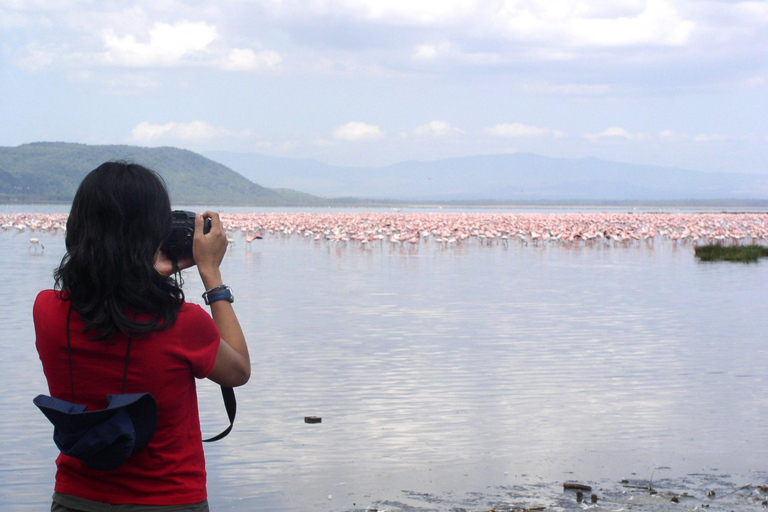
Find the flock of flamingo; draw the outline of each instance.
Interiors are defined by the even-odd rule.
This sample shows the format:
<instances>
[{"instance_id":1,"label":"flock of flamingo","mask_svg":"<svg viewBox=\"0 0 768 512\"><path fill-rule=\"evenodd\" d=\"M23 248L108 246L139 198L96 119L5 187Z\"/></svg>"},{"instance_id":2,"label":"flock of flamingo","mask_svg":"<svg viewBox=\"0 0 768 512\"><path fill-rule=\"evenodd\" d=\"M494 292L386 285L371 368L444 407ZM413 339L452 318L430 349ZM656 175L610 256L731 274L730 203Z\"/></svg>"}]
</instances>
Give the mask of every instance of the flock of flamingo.
<instances>
[{"instance_id":1,"label":"flock of flamingo","mask_svg":"<svg viewBox=\"0 0 768 512\"><path fill-rule=\"evenodd\" d=\"M492 245L513 243L624 244L636 242L652 243L658 239L681 243L765 244L768 239L768 213L426 213L222 213L221 218L232 244L238 235L246 240L246 251L253 240L266 237L305 237L320 243L339 245L356 245L364 248L388 244L416 247L422 244L433 243L445 248L471 244ZM65 232L67 214L0 214L0 229L4 232ZM43 247L38 238L30 238L30 248Z\"/></svg>"}]
</instances>

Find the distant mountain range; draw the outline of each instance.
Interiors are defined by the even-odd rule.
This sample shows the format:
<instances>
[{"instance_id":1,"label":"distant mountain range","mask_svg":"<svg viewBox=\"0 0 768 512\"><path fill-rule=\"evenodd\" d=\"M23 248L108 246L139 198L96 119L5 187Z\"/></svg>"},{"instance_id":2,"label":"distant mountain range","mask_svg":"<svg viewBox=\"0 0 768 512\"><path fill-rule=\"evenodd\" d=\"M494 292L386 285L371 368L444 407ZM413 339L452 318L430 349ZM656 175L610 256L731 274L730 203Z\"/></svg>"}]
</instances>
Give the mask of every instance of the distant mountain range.
<instances>
[{"instance_id":1,"label":"distant mountain range","mask_svg":"<svg viewBox=\"0 0 768 512\"><path fill-rule=\"evenodd\" d=\"M41 142L0 148L0 203L70 202L82 178L91 170L108 160L127 160L145 165L159 172L166 182L174 204L225 206L381 206L423 203L472 204L534 203L681 202L709 201L742 204L749 201L768 202L768 175L698 172L669 168L628 164L594 159L558 159L527 153L465 157L424 162L408 161L380 168L331 166L314 160L269 157L254 153L210 152L203 155L172 147L150 148L122 145L89 145L68 143Z\"/></svg>"},{"instance_id":2,"label":"distant mountain range","mask_svg":"<svg viewBox=\"0 0 768 512\"><path fill-rule=\"evenodd\" d=\"M664 201L768 199L768 174L705 173L673 168L622 163L590 158L574 159L554 158L528 153L462 157L432 161L408 161L380 168L331 166L314 160L278 158L253 153L207 152L207 157L222 163L251 180L268 187L289 187L316 195L330 197L387 198L403 200L440 201L620 201Z\"/></svg>"},{"instance_id":3,"label":"distant mountain range","mask_svg":"<svg viewBox=\"0 0 768 512\"><path fill-rule=\"evenodd\" d=\"M173 204L244 205L281 205L316 204L317 198L296 191L265 188L252 182L221 164L190 151L170 147L150 148L122 145L91 145L64 143L41 142L11 147L0 147L0 202L12 203L39 202L66 202L71 201L78 186L85 175L106 161L115 160L124 160L144 165L156 171L165 179Z\"/></svg>"}]
</instances>

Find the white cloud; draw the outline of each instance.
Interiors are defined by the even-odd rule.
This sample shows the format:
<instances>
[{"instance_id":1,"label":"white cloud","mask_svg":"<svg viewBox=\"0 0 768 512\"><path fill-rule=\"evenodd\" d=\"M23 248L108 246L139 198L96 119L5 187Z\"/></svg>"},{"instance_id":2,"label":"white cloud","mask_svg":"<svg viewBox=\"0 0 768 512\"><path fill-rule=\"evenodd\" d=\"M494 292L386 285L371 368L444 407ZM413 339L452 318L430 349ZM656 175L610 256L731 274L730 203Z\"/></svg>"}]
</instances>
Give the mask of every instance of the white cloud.
<instances>
[{"instance_id":1,"label":"white cloud","mask_svg":"<svg viewBox=\"0 0 768 512\"><path fill-rule=\"evenodd\" d=\"M659 137L662 138L673 138L677 135L671 130L664 130L660 132L659 133Z\"/></svg>"},{"instance_id":2,"label":"white cloud","mask_svg":"<svg viewBox=\"0 0 768 512\"><path fill-rule=\"evenodd\" d=\"M611 127L600 133L596 136L601 137L616 137L630 139L630 140L636 137L623 128L619 127Z\"/></svg>"},{"instance_id":3,"label":"white cloud","mask_svg":"<svg viewBox=\"0 0 768 512\"><path fill-rule=\"evenodd\" d=\"M668 129L659 132L658 136L662 141L673 142L677 142L687 140L689 139L689 135L686 133L678 133Z\"/></svg>"},{"instance_id":4,"label":"white cloud","mask_svg":"<svg viewBox=\"0 0 768 512\"><path fill-rule=\"evenodd\" d=\"M416 127L412 133L417 136L431 136L437 138L464 134L465 132L451 125L445 121L433 120L430 123Z\"/></svg>"},{"instance_id":5,"label":"white cloud","mask_svg":"<svg viewBox=\"0 0 768 512\"><path fill-rule=\"evenodd\" d=\"M250 142L247 147L251 150L256 149L266 151L270 151L273 153L283 153L291 151L291 150L300 146L299 142L294 140L284 140L280 142L276 142L265 140Z\"/></svg>"},{"instance_id":6,"label":"white cloud","mask_svg":"<svg viewBox=\"0 0 768 512\"><path fill-rule=\"evenodd\" d=\"M501 123L485 129L489 135L496 137L506 137L510 138L527 137L562 137L566 135L565 133L560 131L528 125L520 123Z\"/></svg>"},{"instance_id":7,"label":"white cloud","mask_svg":"<svg viewBox=\"0 0 768 512\"><path fill-rule=\"evenodd\" d=\"M266 7L285 15L298 15L299 11L311 10L315 17L339 17L372 23L415 27L426 26L433 28L459 28L459 32L490 35L527 41L548 41L557 45L564 43L592 46L661 45L678 45L687 43L696 27L696 22L683 18L676 6L681 3L677 0L504 0L487 2L479 0L326 0L309 4L277 1ZM432 44L417 48L417 55L428 55L436 49Z\"/></svg>"},{"instance_id":8,"label":"white cloud","mask_svg":"<svg viewBox=\"0 0 768 512\"><path fill-rule=\"evenodd\" d=\"M499 0L492 1L474 0L324 0L309 2L276 0L262 3L261 7L281 19L315 19L319 26L325 21L342 19L353 25L402 27L415 33L445 34L448 39L470 38L482 45L486 42L496 46L500 43L514 41L533 43L552 50L554 54L567 55L571 46L588 47L664 46L677 46L689 44L698 28L698 20L690 18L696 11L680 0ZM411 58L430 59L439 54L441 44L427 43L416 46ZM519 58L520 53L530 50L515 44L509 56Z\"/></svg>"},{"instance_id":9,"label":"white cloud","mask_svg":"<svg viewBox=\"0 0 768 512\"><path fill-rule=\"evenodd\" d=\"M105 29L103 33L103 40L107 50L103 56L104 63L125 66L165 66L178 64L185 60L207 57L206 53L210 51L209 47L219 36L215 26L202 22L181 21L173 25L159 22L154 24L149 31L149 41L140 43L133 35L117 36L112 28Z\"/></svg>"},{"instance_id":10,"label":"white cloud","mask_svg":"<svg viewBox=\"0 0 768 512\"><path fill-rule=\"evenodd\" d=\"M322 3L336 13L352 14L373 20L380 20L394 23L430 25L444 23L458 20L465 16L473 14L477 9L479 3L475 0L330 0Z\"/></svg>"},{"instance_id":11,"label":"white cloud","mask_svg":"<svg viewBox=\"0 0 768 512\"><path fill-rule=\"evenodd\" d=\"M282 55L272 50L256 50L249 48L228 48L215 25L204 22L179 21L173 24L155 22L149 30L147 41L140 41L133 35L118 36L113 28L103 29L101 36L106 50L101 56L101 63L114 66L135 67L170 67L186 65L215 67L230 71L252 71L267 68L274 68L282 62Z\"/></svg>"},{"instance_id":12,"label":"white cloud","mask_svg":"<svg viewBox=\"0 0 768 512\"><path fill-rule=\"evenodd\" d=\"M338 127L334 130L332 134L335 139L350 141L363 141L378 140L384 138L385 134L379 126L371 125L365 123L353 121Z\"/></svg>"},{"instance_id":13,"label":"white cloud","mask_svg":"<svg viewBox=\"0 0 768 512\"><path fill-rule=\"evenodd\" d=\"M590 0L588 1L581 1L576 4L574 9L575 13L584 18L600 19L637 16L643 12L645 8L646 0Z\"/></svg>"},{"instance_id":14,"label":"white cloud","mask_svg":"<svg viewBox=\"0 0 768 512\"><path fill-rule=\"evenodd\" d=\"M138 124L132 131L129 139L133 142L151 144L163 141L187 141L196 142L214 139L231 138L248 138L251 134L248 130L238 131L219 126L214 126L200 120L196 120L188 123L171 122L164 124L155 124L145 121Z\"/></svg>"},{"instance_id":15,"label":"white cloud","mask_svg":"<svg viewBox=\"0 0 768 512\"><path fill-rule=\"evenodd\" d=\"M595 141L602 139L622 139L631 140L635 137L632 134L623 128L619 127L611 127L600 133L589 133L585 134L585 138Z\"/></svg>"},{"instance_id":16,"label":"white cloud","mask_svg":"<svg viewBox=\"0 0 768 512\"><path fill-rule=\"evenodd\" d=\"M695 142L705 142L722 141L727 140L728 137L722 135L714 134L706 134L702 133L695 136L694 139Z\"/></svg>"},{"instance_id":17,"label":"white cloud","mask_svg":"<svg viewBox=\"0 0 768 512\"><path fill-rule=\"evenodd\" d=\"M649 87L649 74L640 72L646 62L663 74L666 62L679 63L682 56L725 55L735 48L744 53L762 54L767 24L765 2L722 2L711 0L462 0L270 0L255 2L220 2L209 6L175 1L153 2L142 0L128 5L112 2L11 2L12 7L0 7L0 21L7 14L17 20L8 25L21 36L3 37L3 41L15 58L30 41L38 37L44 48L60 48L53 57L48 51L16 60L30 69L45 67L93 67L94 63L130 67L163 67L186 66L210 67L232 71L255 71L287 68L298 73L322 74L345 72L350 75L397 73L438 60L442 66L437 72L450 74L454 69L484 67L523 71L510 76L514 86L526 88L525 84L566 82L564 86L527 86L528 90L579 95L605 94L609 82ZM545 72L562 61L579 62L585 66L563 68L548 77ZM661 88L676 76L685 81L692 72L665 73L667 79L653 82ZM638 73L616 73L625 64L637 69ZM255 37L271 38L263 48ZM533 61L541 66L541 73L528 67ZM699 72L698 77L718 75ZM44 20L52 24L42 29ZM716 46L718 52L705 52Z\"/></svg>"},{"instance_id":18,"label":"white cloud","mask_svg":"<svg viewBox=\"0 0 768 512\"><path fill-rule=\"evenodd\" d=\"M694 22L682 19L675 8L669 2L661 0L648 0L644 11L633 17L621 17L610 19L589 19L581 18L573 24L573 33L577 42L602 46L642 45L646 44L668 46L676 46L688 44L696 26Z\"/></svg>"},{"instance_id":19,"label":"white cloud","mask_svg":"<svg viewBox=\"0 0 768 512\"><path fill-rule=\"evenodd\" d=\"M282 57L276 52L268 50L261 51L257 53L250 49L232 49L223 61L222 66L225 70L240 71L251 71L262 68L273 68L282 62Z\"/></svg>"},{"instance_id":20,"label":"white cloud","mask_svg":"<svg viewBox=\"0 0 768 512\"><path fill-rule=\"evenodd\" d=\"M437 44L424 44L416 46L411 57L415 60L420 60L424 61L433 60L440 55L445 53L449 50L451 46L450 42L445 41Z\"/></svg>"},{"instance_id":21,"label":"white cloud","mask_svg":"<svg viewBox=\"0 0 768 512\"><path fill-rule=\"evenodd\" d=\"M294 140L285 140L275 146L275 149L285 152L289 151L299 146L299 142Z\"/></svg>"},{"instance_id":22,"label":"white cloud","mask_svg":"<svg viewBox=\"0 0 768 512\"><path fill-rule=\"evenodd\" d=\"M582 0L564 0L545 2L533 0L507 0L498 15L509 37L528 41L549 41L558 45L564 43L580 46L598 46L602 47L640 45L676 46L688 43L696 27L694 22L682 18L670 0L656 0L615 2L613 7L607 2L586 2Z\"/></svg>"}]
</instances>

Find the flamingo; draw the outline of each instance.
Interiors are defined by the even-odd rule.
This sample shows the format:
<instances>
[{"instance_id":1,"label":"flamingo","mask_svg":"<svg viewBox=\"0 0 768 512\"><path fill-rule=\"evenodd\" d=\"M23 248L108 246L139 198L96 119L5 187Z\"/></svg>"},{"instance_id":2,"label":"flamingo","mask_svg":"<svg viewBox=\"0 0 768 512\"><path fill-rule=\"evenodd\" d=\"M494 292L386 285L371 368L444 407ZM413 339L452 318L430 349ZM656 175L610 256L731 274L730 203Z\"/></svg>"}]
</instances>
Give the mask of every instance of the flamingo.
<instances>
[{"instance_id":1,"label":"flamingo","mask_svg":"<svg viewBox=\"0 0 768 512\"><path fill-rule=\"evenodd\" d=\"M38 252L38 248L40 248L41 255L44 251L44 245L36 238L30 238L30 253L34 248L34 253L37 254Z\"/></svg>"},{"instance_id":2,"label":"flamingo","mask_svg":"<svg viewBox=\"0 0 768 512\"><path fill-rule=\"evenodd\" d=\"M262 237L254 233L269 233L282 237L302 236L311 237L319 243L325 241L339 245L351 240L358 243L367 238L370 247L375 241L406 245L433 242L439 246L471 244L495 245L512 239L524 244L600 243L626 245L639 241L651 244L656 240L682 244L710 240L724 241L739 244L749 241L760 244L768 238L768 215L761 213L718 214L710 213L675 214L615 213L550 214L532 213L517 214L453 213L409 213L393 212L371 213L222 213L227 233L239 231L245 235L248 251L252 240ZM26 231L66 232L66 214L0 214L0 231L20 233ZM30 241L29 252L44 250L38 238L37 244ZM228 236L229 244L235 241Z\"/></svg>"},{"instance_id":3,"label":"flamingo","mask_svg":"<svg viewBox=\"0 0 768 512\"><path fill-rule=\"evenodd\" d=\"M256 239L260 239L264 238L261 235L253 233L249 233L245 235L245 239L247 243L246 247L246 251L250 250L251 248L251 242Z\"/></svg>"}]
</instances>

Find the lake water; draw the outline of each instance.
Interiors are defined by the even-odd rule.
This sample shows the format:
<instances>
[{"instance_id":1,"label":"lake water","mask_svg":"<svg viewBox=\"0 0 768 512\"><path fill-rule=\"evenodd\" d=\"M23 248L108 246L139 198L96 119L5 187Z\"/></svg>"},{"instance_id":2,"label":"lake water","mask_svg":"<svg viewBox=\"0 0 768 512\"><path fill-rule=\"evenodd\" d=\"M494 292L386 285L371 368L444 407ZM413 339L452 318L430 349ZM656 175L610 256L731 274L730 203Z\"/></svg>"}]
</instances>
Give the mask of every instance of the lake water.
<instances>
[{"instance_id":1,"label":"lake water","mask_svg":"<svg viewBox=\"0 0 768 512\"><path fill-rule=\"evenodd\" d=\"M702 485L765 484L768 459L768 418L766 316L768 309L768 264L701 264L694 258L692 246L670 243L578 246L520 244L444 248L430 243L408 249L385 245L368 250L298 237L267 236L248 247L239 233L222 267L225 280L236 291L235 305L249 342L254 367L251 382L238 390L238 415L232 435L207 447L210 502L214 511L383 510L488 510L494 505L569 508L562 500L562 481L586 481L606 494L622 478ZM47 389L35 348L31 312L36 291L52 286L52 272L63 254L63 234L0 232L0 269L7 301L0 309L0 507L4 510L45 510L52 493L55 451L49 424L30 400ZM217 387L206 381L199 383L204 435L218 433L227 423ZM185 286L188 299L200 303L201 286L195 273L188 273ZM43 253L30 249L31 235L46 245ZM308 415L323 417L320 424L303 423Z\"/></svg>"}]
</instances>

